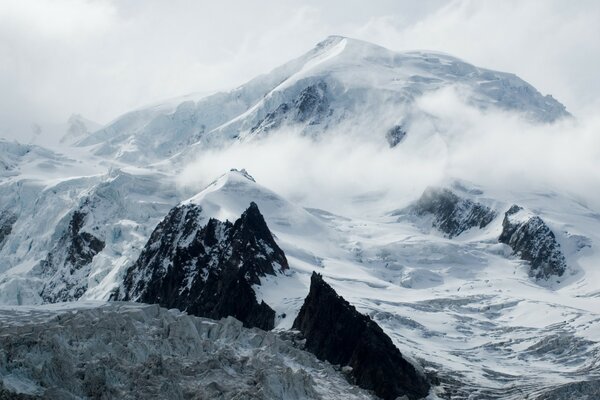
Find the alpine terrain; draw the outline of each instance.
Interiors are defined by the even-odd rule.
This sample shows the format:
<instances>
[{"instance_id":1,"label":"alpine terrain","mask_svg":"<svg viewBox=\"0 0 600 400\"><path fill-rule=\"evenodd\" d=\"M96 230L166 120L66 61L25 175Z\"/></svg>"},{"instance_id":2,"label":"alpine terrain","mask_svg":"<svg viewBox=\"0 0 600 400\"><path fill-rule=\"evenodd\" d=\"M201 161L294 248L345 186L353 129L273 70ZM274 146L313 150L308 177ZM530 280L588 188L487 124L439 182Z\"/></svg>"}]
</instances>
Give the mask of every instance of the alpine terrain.
<instances>
[{"instance_id":1,"label":"alpine terrain","mask_svg":"<svg viewBox=\"0 0 600 400\"><path fill-rule=\"evenodd\" d=\"M249 158L230 156L226 167L210 162L219 154L234 154L240 149L265 149L277 155L277 143L295 138L318 148L347 143L340 159L366 147L379 150L368 162L379 166L378 156L398 161L381 168L381 174L402 181L413 169L429 171L438 164L432 154L460 154L470 139L437 114L446 103L430 100L448 95L460 98L468 112L543 128L575 120L560 102L512 74L480 68L447 54L419 51L397 52L349 37L330 36L301 56L230 91L197 98L188 97L134 110L100 127L77 115L70 119L62 142L51 148L0 139L0 399L146 398L209 399L596 399L600 391L600 211L577 196L557 188L501 189L492 178L472 181L451 168L443 175L429 174L384 192L371 192L371 183L357 172L351 192L339 207L313 201L319 189L286 174L286 156L269 168L278 181L256 173L243 161L260 162L259 150ZM317 169L324 178L346 173L333 158L326 167L307 151L294 171ZM299 185L309 196L297 195Z\"/></svg>"}]
</instances>

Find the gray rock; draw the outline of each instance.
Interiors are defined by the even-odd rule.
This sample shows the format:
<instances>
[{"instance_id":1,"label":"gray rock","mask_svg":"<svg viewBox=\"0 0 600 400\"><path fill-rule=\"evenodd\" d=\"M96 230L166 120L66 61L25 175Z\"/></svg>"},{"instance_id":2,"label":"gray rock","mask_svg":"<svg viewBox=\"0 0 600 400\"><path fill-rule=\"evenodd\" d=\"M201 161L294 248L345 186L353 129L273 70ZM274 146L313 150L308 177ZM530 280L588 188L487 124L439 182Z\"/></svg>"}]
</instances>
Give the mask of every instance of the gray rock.
<instances>
[{"instance_id":1,"label":"gray rock","mask_svg":"<svg viewBox=\"0 0 600 400\"><path fill-rule=\"evenodd\" d=\"M499 240L502 243L509 245L520 258L530 263L530 268L529 275L537 279L547 280L552 277L559 277L563 275L567 268L567 263L554 234L540 217L527 212L521 207L517 205L513 205L505 214L503 222L503 228Z\"/></svg>"},{"instance_id":2,"label":"gray rock","mask_svg":"<svg viewBox=\"0 0 600 400\"><path fill-rule=\"evenodd\" d=\"M424 192L420 198L413 206L409 207L407 211L418 216L426 216L431 215L433 218L432 223L433 227L444 233L447 237L452 238L474 227L483 228L489 224L497 215L496 211L484 205L465 198L460 197L450 190L445 188L428 187Z\"/></svg>"},{"instance_id":3,"label":"gray rock","mask_svg":"<svg viewBox=\"0 0 600 400\"><path fill-rule=\"evenodd\" d=\"M175 207L155 229L137 261L126 272L122 291L113 297L117 299L159 304L164 307L180 309L194 315L218 319L227 316L233 316L242 321L246 327L257 327L268 330L274 327L275 311L264 302L258 303L252 285L260 285L260 278L269 275L274 275L288 268L287 259L275 241L255 203L251 203L249 207L235 223L218 221L214 219L204 220L201 207L194 204L185 204Z\"/></svg>"}]
</instances>

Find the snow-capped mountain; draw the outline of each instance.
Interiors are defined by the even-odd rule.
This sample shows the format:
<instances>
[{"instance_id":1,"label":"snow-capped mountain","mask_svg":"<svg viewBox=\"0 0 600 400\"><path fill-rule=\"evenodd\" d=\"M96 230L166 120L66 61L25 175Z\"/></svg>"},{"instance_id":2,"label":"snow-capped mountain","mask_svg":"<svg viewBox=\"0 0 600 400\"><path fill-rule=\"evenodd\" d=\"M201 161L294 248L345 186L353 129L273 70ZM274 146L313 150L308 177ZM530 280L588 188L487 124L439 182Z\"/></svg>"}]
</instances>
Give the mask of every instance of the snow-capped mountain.
<instances>
[{"instance_id":1,"label":"snow-capped mountain","mask_svg":"<svg viewBox=\"0 0 600 400\"><path fill-rule=\"evenodd\" d=\"M500 112L543 127L569 116L563 106L514 75L478 68L446 54L423 52L395 52L361 41L337 36L326 39L304 55L233 90L193 100L175 101L133 111L92 132L88 123L76 117L61 149L0 141L0 298L2 319L11 329L0 332L3 347L11 346L11 360L0 358L0 398L7 392L39 397L60 389L73 396L88 397L105 390L127 399L150 370L161 378L144 388L149 396L200 390L205 396L276 398L389 398L403 392L411 399L485 399L560 398L562 392L592 395L598 390L600 345L600 274L599 270L600 212L572 193L521 189L501 189L490 182L468 182L455 175L432 186L416 181L405 197L380 202L380 194L363 192L368 183L356 178L352 215L311 207L252 176L236 160L207 186L181 185L189 161L241 143L260 143L260 139L289 133L318 142L329 135L353 136L353 143L377 142L398 157L417 152L420 146L453 138L431 136L416 124L427 120L436 134L441 121L421 106L423 96L451 89L476 110ZM40 360L23 350L22 332L56 332L58 345L40 357L54 360L39 371L31 366ZM88 325L81 347L75 350L70 343L90 318L100 332L118 331L113 343L105 343ZM114 357L102 376L80 368L75 359L100 364L98 350ZM210 352L216 351L219 367L196 384L180 378L211 364ZM115 299L151 303L201 317L219 318L233 315L241 321L200 319L160 308L124 303L96 303ZM398 388L375 383L390 371L405 371L409 379ZM389 367L378 375L372 354L390 355ZM360 342L344 335L360 327L371 340ZM69 366L59 380L51 382L61 361ZM120 354L129 337L134 337L134 348ZM342 345L325 334L337 330ZM68 375L84 376L69 387ZM348 352L332 357L333 346ZM55 340L47 333L39 346ZM167 380L166 370L174 371L175 381ZM23 324L22 319L34 316L34 323ZM233 381L223 386L224 375ZM398 169L380 174L403 173Z\"/></svg>"},{"instance_id":2,"label":"snow-capped mountain","mask_svg":"<svg viewBox=\"0 0 600 400\"><path fill-rule=\"evenodd\" d=\"M115 297L147 303L157 303L164 307L180 309L191 314L216 319L232 316L243 322L245 326L270 330L274 327L275 313L264 301L258 304L252 285L260 285L260 279L268 275L274 276L289 268L284 254L274 240L256 204L252 202L235 223L213 219L205 220L202 207L191 203L176 207L169 214L156 228L136 263L126 271L123 290Z\"/></svg>"},{"instance_id":3,"label":"snow-capped mountain","mask_svg":"<svg viewBox=\"0 0 600 400\"><path fill-rule=\"evenodd\" d=\"M516 111L534 120L550 122L568 115L564 106L549 96L543 96L533 87L514 75L478 68L451 56L437 53L411 52L398 53L363 41L332 35L304 55L229 92L219 93L197 100L176 101L130 112L80 141L78 146L92 146L95 154L134 163L158 161L184 151L188 146L194 144L193 152L199 151L196 147L219 146L233 141L262 135L285 126L294 128L307 135L320 135L336 128L363 127L366 135L382 140L392 132L410 130L411 118L423 112L413 105L421 95L450 86L460 87L469 102L483 109L494 108ZM373 125L384 127L381 132L372 132Z\"/></svg>"}]
</instances>

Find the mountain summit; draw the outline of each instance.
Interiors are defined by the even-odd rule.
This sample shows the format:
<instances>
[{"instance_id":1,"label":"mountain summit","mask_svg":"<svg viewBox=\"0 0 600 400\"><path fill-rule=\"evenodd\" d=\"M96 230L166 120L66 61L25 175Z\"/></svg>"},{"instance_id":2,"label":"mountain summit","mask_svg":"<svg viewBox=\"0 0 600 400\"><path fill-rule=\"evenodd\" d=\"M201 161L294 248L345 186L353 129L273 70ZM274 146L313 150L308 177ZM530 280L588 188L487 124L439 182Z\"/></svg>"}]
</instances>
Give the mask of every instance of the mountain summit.
<instances>
[{"instance_id":1,"label":"mountain summit","mask_svg":"<svg viewBox=\"0 0 600 400\"><path fill-rule=\"evenodd\" d=\"M93 146L96 154L134 163L153 161L176 155L192 145L204 147L224 144L274 132L283 128L299 130L305 134L318 136L336 128L346 129L350 127L383 140L388 132L410 123L412 117L421 113L416 101L420 96L448 87L457 86L468 95L468 103L482 109L497 109L515 111L534 121L551 122L568 115L564 106L549 96L543 96L532 86L515 75L476 67L457 58L439 53L418 51L396 52L368 42L339 36L330 36L303 55L231 91L214 94L196 101L187 100L133 111L118 118L110 124L80 141L78 146Z\"/></svg>"}]
</instances>

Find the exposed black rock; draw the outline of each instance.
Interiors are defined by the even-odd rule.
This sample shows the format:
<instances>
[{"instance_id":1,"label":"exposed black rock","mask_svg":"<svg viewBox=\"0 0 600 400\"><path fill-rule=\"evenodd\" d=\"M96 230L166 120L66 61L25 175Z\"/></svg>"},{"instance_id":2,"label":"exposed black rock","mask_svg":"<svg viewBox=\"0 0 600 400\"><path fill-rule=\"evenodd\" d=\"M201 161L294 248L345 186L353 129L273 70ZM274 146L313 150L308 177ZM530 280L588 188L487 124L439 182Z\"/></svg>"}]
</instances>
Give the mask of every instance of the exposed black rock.
<instances>
[{"instance_id":1,"label":"exposed black rock","mask_svg":"<svg viewBox=\"0 0 600 400\"><path fill-rule=\"evenodd\" d=\"M43 276L47 278L47 282L40 293L44 301L52 303L56 302L77 300L87 289L87 277L89 273L89 265L97 254L104 249L105 243L94 235L83 230L87 214L81 211L75 211L72 215L67 229L62 235L56 245L48 254L46 258L40 265Z\"/></svg>"},{"instance_id":2,"label":"exposed black rock","mask_svg":"<svg viewBox=\"0 0 600 400\"><path fill-rule=\"evenodd\" d=\"M4 211L0 213L0 249L2 248L6 240L11 233L13 226L17 220L17 215L14 214L8 211Z\"/></svg>"},{"instance_id":3,"label":"exposed black rock","mask_svg":"<svg viewBox=\"0 0 600 400\"><path fill-rule=\"evenodd\" d=\"M429 187L424 192L418 201L413 206L409 208L409 211L419 216L433 215L433 227L445 233L450 238L460 235L463 232L475 227L483 228L489 224L496 216L496 211L482 204L460 197L450 190L445 188L439 188Z\"/></svg>"},{"instance_id":4,"label":"exposed black rock","mask_svg":"<svg viewBox=\"0 0 600 400\"><path fill-rule=\"evenodd\" d=\"M531 264L529 275L537 279L547 279L553 276L562 276L567 268L567 263L554 234L539 216L533 215L528 213L521 207L517 205L513 205L505 214L503 222L503 229L499 238L499 242L509 245L518 256L522 259L529 262Z\"/></svg>"},{"instance_id":5,"label":"exposed black rock","mask_svg":"<svg viewBox=\"0 0 600 400\"><path fill-rule=\"evenodd\" d=\"M406 132L401 125L395 125L386 132L386 140L387 140L390 147L392 148L396 146L404 139L406 135Z\"/></svg>"},{"instance_id":6,"label":"exposed black rock","mask_svg":"<svg viewBox=\"0 0 600 400\"><path fill-rule=\"evenodd\" d=\"M395 399L401 396L406 396L410 399L418 399L426 396L429 391L429 384L423 374L416 369L414 365L407 361L389 338L378 325L367 316L360 313L325 282L320 274L313 273L309 292L299 313L293 324L293 329L299 330L306 339L305 348L319 358L341 366L350 366L352 378L359 387L374 391L376 395L384 399Z\"/></svg>"},{"instance_id":7,"label":"exposed black rock","mask_svg":"<svg viewBox=\"0 0 600 400\"><path fill-rule=\"evenodd\" d=\"M275 312L264 302L258 303L252 285L259 285L261 276L272 275L289 268L283 252L275 242L256 204L252 202L249 207L235 223L210 219L204 224L201 207L193 204L187 204L175 207L155 229L137 261L126 272L123 291L113 297L117 299L159 304L164 307L181 309L193 315L218 319L232 315L246 326L270 330L274 325Z\"/></svg>"},{"instance_id":8,"label":"exposed black rock","mask_svg":"<svg viewBox=\"0 0 600 400\"><path fill-rule=\"evenodd\" d=\"M330 113L327 83L320 81L304 88L291 104L285 103L280 104L274 111L270 112L258 123L250 130L254 132L260 131L265 132L275 129L286 123L307 123L312 125L320 123L321 120Z\"/></svg>"}]
</instances>

